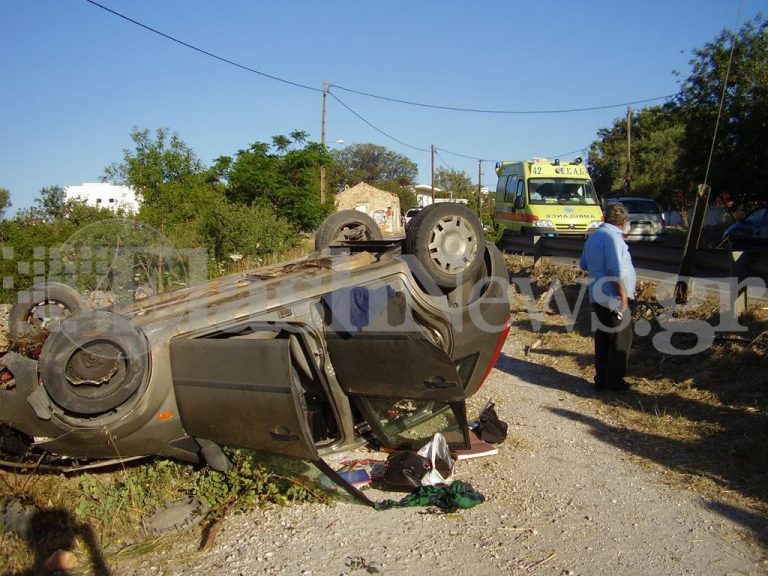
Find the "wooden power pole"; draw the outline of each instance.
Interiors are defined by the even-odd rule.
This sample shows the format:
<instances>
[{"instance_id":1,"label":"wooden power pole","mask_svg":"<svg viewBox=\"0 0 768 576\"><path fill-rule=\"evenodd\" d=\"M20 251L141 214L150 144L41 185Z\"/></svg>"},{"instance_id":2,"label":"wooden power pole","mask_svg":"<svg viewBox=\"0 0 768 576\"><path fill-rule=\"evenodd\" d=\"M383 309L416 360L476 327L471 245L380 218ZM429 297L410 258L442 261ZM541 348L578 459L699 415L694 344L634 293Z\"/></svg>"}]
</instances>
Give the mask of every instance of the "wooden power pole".
<instances>
[{"instance_id":1,"label":"wooden power pole","mask_svg":"<svg viewBox=\"0 0 768 576\"><path fill-rule=\"evenodd\" d=\"M478 177L477 200L477 209L478 217L482 220L482 160L478 160Z\"/></svg>"},{"instance_id":2,"label":"wooden power pole","mask_svg":"<svg viewBox=\"0 0 768 576\"><path fill-rule=\"evenodd\" d=\"M322 87L322 104L321 127L321 144L323 152L325 152L326 136L326 103L328 90L329 86L327 81L324 81ZM321 205L325 203L326 173L325 165L323 164L320 168L320 201Z\"/></svg>"},{"instance_id":3,"label":"wooden power pole","mask_svg":"<svg viewBox=\"0 0 768 576\"><path fill-rule=\"evenodd\" d=\"M435 199L435 146L431 144L431 192L432 202L434 205Z\"/></svg>"},{"instance_id":4,"label":"wooden power pole","mask_svg":"<svg viewBox=\"0 0 768 576\"><path fill-rule=\"evenodd\" d=\"M625 190L627 196L631 195L632 166L631 165L631 122L632 114L631 107L628 106L627 111L626 127L627 137L626 177Z\"/></svg>"}]
</instances>

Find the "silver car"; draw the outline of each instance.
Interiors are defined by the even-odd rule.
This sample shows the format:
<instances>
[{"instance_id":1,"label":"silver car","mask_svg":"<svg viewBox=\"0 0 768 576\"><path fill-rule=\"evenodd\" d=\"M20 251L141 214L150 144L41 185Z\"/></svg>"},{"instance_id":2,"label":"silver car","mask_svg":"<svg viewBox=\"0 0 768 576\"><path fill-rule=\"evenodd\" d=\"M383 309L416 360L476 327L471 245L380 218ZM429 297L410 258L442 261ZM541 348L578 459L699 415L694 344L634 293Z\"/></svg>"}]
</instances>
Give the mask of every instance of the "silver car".
<instances>
[{"instance_id":1,"label":"silver car","mask_svg":"<svg viewBox=\"0 0 768 576\"><path fill-rule=\"evenodd\" d=\"M653 199L638 197L620 197L608 199L609 203L619 202L624 205L628 213L628 228L625 232L625 237L628 242L635 241L662 241L665 236L665 222L661 211L658 205Z\"/></svg>"},{"instance_id":2,"label":"silver car","mask_svg":"<svg viewBox=\"0 0 768 576\"><path fill-rule=\"evenodd\" d=\"M34 465L100 459L107 463L151 454L204 463L222 471L230 466L220 446L239 446L308 460L365 502L365 497L341 480L320 455L369 441L394 450L420 447L439 430L454 447L469 447L466 399L477 392L493 366L509 329L508 274L502 253L485 240L480 221L466 206L446 203L425 207L411 223L406 239L382 240L378 226L368 215L352 210L333 213L317 231L317 251L301 259L216 278L205 283L93 310L75 289L59 282L43 282L21 293L8 318L15 349L0 357L0 464L21 465L34 456Z\"/></svg>"}]
</instances>

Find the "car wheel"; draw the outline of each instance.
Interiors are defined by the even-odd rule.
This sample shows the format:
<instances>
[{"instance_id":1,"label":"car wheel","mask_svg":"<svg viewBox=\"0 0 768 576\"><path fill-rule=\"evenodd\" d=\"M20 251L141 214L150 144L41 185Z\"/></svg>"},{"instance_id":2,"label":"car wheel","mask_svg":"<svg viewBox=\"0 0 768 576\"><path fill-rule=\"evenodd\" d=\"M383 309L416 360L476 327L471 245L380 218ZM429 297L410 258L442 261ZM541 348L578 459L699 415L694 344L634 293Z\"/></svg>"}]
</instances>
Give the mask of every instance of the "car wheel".
<instances>
[{"instance_id":1,"label":"car wheel","mask_svg":"<svg viewBox=\"0 0 768 576\"><path fill-rule=\"evenodd\" d=\"M343 210L332 214L325 219L317 230L315 237L315 249L318 250L339 242L361 240L382 240L382 232L373 219L365 213L355 210Z\"/></svg>"},{"instance_id":2,"label":"car wheel","mask_svg":"<svg viewBox=\"0 0 768 576\"><path fill-rule=\"evenodd\" d=\"M87 307L81 295L73 288L65 284L54 282L41 282L18 294L17 303L12 307L9 317L9 332L13 340L34 330L47 329L53 324L79 312Z\"/></svg>"},{"instance_id":3,"label":"car wheel","mask_svg":"<svg viewBox=\"0 0 768 576\"><path fill-rule=\"evenodd\" d=\"M413 254L425 269L428 275L442 288L455 288L468 278L472 278L483 265L485 237L480 220L469 208L462 204L454 203L440 203L431 205L423 210L413 219L406 239L405 248L406 253Z\"/></svg>"},{"instance_id":4,"label":"car wheel","mask_svg":"<svg viewBox=\"0 0 768 576\"><path fill-rule=\"evenodd\" d=\"M127 319L105 311L93 311L73 316L62 322L46 341L43 347L39 368L43 385L51 399L63 409L73 414L90 416L112 411L126 402L138 391L146 376L148 365L148 351L146 341Z\"/></svg>"}]
</instances>

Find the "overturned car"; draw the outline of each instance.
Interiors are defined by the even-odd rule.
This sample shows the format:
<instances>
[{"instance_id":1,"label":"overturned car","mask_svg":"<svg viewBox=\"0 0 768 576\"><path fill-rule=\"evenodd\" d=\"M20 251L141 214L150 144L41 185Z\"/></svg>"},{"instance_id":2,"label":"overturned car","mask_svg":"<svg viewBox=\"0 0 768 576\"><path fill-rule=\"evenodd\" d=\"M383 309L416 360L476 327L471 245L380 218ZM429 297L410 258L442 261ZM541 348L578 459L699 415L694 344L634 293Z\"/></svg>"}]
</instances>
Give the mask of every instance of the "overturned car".
<instances>
[{"instance_id":1,"label":"overturned car","mask_svg":"<svg viewBox=\"0 0 768 576\"><path fill-rule=\"evenodd\" d=\"M466 399L478 391L496 360L509 328L508 277L503 256L485 239L479 219L463 205L446 203L427 207L414 219L405 238L383 239L373 219L356 211L337 212L324 222L316 236L316 251L305 258L219 278L204 283L101 309L90 309L77 290L56 282L39 283L19 295L10 315L11 338L18 341L33 332L44 334L43 346L34 355L12 350L0 358L0 446L5 464L21 462L25 454L47 455L51 462L109 462L147 455L167 456L223 469L228 463L220 446L236 446L310 460L334 478L322 455L369 441L388 448L418 448L439 431L456 447L468 447Z\"/></svg>"}]
</instances>

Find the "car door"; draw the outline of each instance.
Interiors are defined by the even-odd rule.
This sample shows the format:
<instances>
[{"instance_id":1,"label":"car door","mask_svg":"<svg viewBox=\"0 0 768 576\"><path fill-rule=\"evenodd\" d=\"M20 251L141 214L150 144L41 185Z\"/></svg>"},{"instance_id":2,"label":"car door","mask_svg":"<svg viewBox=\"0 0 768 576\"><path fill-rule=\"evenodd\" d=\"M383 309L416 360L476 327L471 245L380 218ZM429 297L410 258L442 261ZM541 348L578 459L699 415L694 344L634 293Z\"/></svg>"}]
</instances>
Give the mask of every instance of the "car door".
<instances>
[{"instance_id":1,"label":"car door","mask_svg":"<svg viewBox=\"0 0 768 576\"><path fill-rule=\"evenodd\" d=\"M339 386L352 399L370 427L370 431L384 447L396 449L416 449L424 445L439 431L452 447L467 447L468 439L464 384L456 366L449 356L422 331L385 332L362 332L352 334L341 332L327 332L328 351Z\"/></svg>"},{"instance_id":2,"label":"car door","mask_svg":"<svg viewBox=\"0 0 768 576\"><path fill-rule=\"evenodd\" d=\"M755 239L755 244L758 246L764 246L768 245L768 208L763 208L755 211L757 217L753 227L753 236Z\"/></svg>"},{"instance_id":3,"label":"car door","mask_svg":"<svg viewBox=\"0 0 768 576\"><path fill-rule=\"evenodd\" d=\"M430 328L430 323L442 322L425 310L419 311L407 297L401 285L395 284L343 287L325 295L322 300L327 312L325 338L334 377L342 391L352 400L381 444L389 448L411 449L420 447L430 440L436 432L441 432L451 446L462 447L468 446L468 436L465 404L467 379L472 371L460 368L444 350Z\"/></svg>"},{"instance_id":4,"label":"car door","mask_svg":"<svg viewBox=\"0 0 768 576\"><path fill-rule=\"evenodd\" d=\"M313 441L308 421L308 410L296 372L291 363L289 339L178 339L171 342L170 349L174 391L184 429L192 437L211 441L221 445L237 446L311 461L318 469L357 499L368 505L374 504L367 496L344 479L320 457Z\"/></svg>"},{"instance_id":5,"label":"car door","mask_svg":"<svg viewBox=\"0 0 768 576\"><path fill-rule=\"evenodd\" d=\"M192 339L180 338L172 341L170 347L174 391L183 427L190 436L209 440L218 444L236 446L315 461L318 457L307 419L307 409L303 394L291 364L288 339Z\"/></svg>"}]
</instances>

